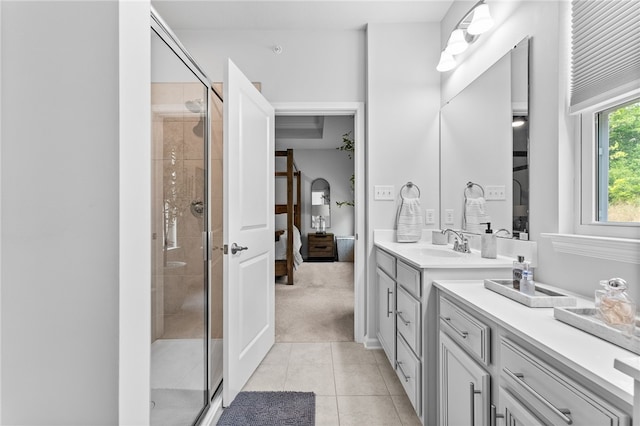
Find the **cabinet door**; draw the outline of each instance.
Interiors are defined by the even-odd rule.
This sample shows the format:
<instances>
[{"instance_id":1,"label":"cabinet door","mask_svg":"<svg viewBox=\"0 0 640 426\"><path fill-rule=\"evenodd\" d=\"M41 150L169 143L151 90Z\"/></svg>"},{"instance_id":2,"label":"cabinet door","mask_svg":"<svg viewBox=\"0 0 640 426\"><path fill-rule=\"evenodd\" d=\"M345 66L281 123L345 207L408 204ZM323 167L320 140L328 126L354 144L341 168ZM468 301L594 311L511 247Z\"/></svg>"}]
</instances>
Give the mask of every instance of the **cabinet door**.
<instances>
[{"instance_id":1,"label":"cabinet door","mask_svg":"<svg viewBox=\"0 0 640 426\"><path fill-rule=\"evenodd\" d=\"M440 385L439 401L440 415L440 425L447 426L489 426L490 382L490 375L469 355L445 334L441 330L440 334L440 363L439 367Z\"/></svg>"},{"instance_id":2,"label":"cabinet door","mask_svg":"<svg viewBox=\"0 0 640 426\"><path fill-rule=\"evenodd\" d=\"M504 424L507 426L544 426L544 423L533 414L508 391L501 387L499 391L499 397L500 405L502 408L502 414L498 414L498 416L504 416ZM495 416L494 409L492 405L492 416ZM492 425L496 424L492 418Z\"/></svg>"},{"instance_id":3,"label":"cabinet door","mask_svg":"<svg viewBox=\"0 0 640 426\"><path fill-rule=\"evenodd\" d=\"M386 273L377 267L377 293L378 299L377 332L377 336L384 350L392 365L395 365L395 288L396 284L394 280L389 277Z\"/></svg>"}]
</instances>

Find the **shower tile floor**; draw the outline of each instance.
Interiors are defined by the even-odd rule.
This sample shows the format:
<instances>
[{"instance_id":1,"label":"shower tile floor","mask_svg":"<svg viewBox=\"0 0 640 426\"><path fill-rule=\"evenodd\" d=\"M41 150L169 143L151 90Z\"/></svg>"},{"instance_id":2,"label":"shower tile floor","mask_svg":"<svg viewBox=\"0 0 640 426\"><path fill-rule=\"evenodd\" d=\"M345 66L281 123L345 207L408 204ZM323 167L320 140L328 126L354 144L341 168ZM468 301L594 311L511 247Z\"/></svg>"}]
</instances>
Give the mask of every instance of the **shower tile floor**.
<instances>
[{"instance_id":1,"label":"shower tile floor","mask_svg":"<svg viewBox=\"0 0 640 426\"><path fill-rule=\"evenodd\" d=\"M202 339L159 339L151 344L151 426L169 426L188 425L192 424L205 403L203 345ZM222 377L222 339L212 339L212 350L219 362L213 364L214 377Z\"/></svg>"},{"instance_id":2,"label":"shower tile floor","mask_svg":"<svg viewBox=\"0 0 640 426\"><path fill-rule=\"evenodd\" d=\"M317 343L276 343L242 390L249 391L312 391L316 393L316 425L338 426L357 425L421 425L401 384L388 359L382 350L366 350L363 345L353 342L321 342Z\"/></svg>"}]
</instances>

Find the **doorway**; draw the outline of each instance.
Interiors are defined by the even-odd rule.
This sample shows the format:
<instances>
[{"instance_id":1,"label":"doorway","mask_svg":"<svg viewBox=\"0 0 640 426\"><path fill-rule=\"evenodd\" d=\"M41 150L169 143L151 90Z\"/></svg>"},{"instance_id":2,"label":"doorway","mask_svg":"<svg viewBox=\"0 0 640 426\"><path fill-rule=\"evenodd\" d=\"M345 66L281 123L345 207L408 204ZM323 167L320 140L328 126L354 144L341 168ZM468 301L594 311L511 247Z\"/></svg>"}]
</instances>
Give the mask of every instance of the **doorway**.
<instances>
[{"instance_id":1,"label":"doorway","mask_svg":"<svg viewBox=\"0 0 640 426\"><path fill-rule=\"evenodd\" d=\"M342 212L332 213L340 209L334 202L339 201L353 201L353 206L342 207L342 209L351 209L353 213L349 215L353 221L348 236L341 233L340 237L352 237L351 241L342 241L341 244L353 242L353 340L362 344L364 337L364 289L365 253L364 204L365 183L364 160L365 156L364 135L364 103L273 103L277 118L288 117L322 117L331 120L345 119L351 122L354 151L352 153L354 185L352 194L345 196L344 192L338 197L331 195L331 227L326 229L328 233L332 228L337 229L334 224L338 222ZM302 191L302 198L307 205L306 214L303 206L303 214L301 235L306 235L310 232L315 233L314 223L311 216L311 181L307 189ZM349 162L346 152L337 150L335 146L329 149ZM304 239L306 244L301 251L308 256L308 239ZM338 132L340 146L343 133ZM344 180L349 181L349 172ZM346 183L345 187L350 188L350 183ZM303 174L308 172L302 169ZM346 251L351 251L347 246Z\"/></svg>"}]
</instances>

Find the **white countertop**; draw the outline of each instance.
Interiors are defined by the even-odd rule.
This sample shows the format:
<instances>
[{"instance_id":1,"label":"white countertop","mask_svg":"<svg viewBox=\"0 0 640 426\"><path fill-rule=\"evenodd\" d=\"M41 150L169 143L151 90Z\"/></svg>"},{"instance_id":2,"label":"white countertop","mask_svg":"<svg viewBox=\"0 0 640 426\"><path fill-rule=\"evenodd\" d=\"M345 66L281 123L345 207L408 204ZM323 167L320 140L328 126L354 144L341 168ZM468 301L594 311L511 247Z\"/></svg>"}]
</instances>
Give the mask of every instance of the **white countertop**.
<instances>
[{"instance_id":1,"label":"white countertop","mask_svg":"<svg viewBox=\"0 0 640 426\"><path fill-rule=\"evenodd\" d=\"M636 354L554 319L553 308L529 308L485 288L482 281L435 281L434 285L443 292L472 307L503 328L522 337L554 358L571 367L575 371L601 386L633 407L634 380L630 376L614 368L614 360L626 360L628 364L627 373L631 368L631 359L638 358ZM593 307L593 302L579 297L577 307ZM640 364L636 364L639 369Z\"/></svg>"},{"instance_id":2,"label":"white countertop","mask_svg":"<svg viewBox=\"0 0 640 426\"><path fill-rule=\"evenodd\" d=\"M451 244L445 245L435 245L430 242L402 243L376 240L374 245L392 253L406 262L411 264L416 267L423 269L427 268L431 269L436 268L481 268L512 267L514 258L499 256L495 259L490 259L482 258L479 251L474 250L470 253L461 253L453 251Z\"/></svg>"}]
</instances>

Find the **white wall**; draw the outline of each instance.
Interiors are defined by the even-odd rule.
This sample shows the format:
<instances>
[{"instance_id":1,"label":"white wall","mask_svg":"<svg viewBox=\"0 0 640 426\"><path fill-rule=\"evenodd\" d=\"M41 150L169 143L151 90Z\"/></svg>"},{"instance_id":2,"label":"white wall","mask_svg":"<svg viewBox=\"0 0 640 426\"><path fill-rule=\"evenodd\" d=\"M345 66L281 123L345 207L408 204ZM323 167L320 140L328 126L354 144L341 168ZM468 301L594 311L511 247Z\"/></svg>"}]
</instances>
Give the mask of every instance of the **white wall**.
<instances>
[{"instance_id":1,"label":"white wall","mask_svg":"<svg viewBox=\"0 0 640 426\"><path fill-rule=\"evenodd\" d=\"M2 236L2 307L2 402L2 424L114 425L118 423L118 242L118 2L19 2L2 1Z\"/></svg>"},{"instance_id":2,"label":"white wall","mask_svg":"<svg viewBox=\"0 0 640 426\"><path fill-rule=\"evenodd\" d=\"M365 100L365 31L348 30L306 31L250 31L213 30L209 31L175 31L182 43L213 81L222 81L224 64L229 57L251 81L262 83L262 94L271 102L313 102L336 101L361 102ZM273 47L277 44L283 47L282 54L274 54Z\"/></svg>"},{"instance_id":3,"label":"white wall","mask_svg":"<svg viewBox=\"0 0 640 426\"><path fill-rule=\"evenodd\" d=\"M405 183L412 181L421 189L421 207L435 210L435 224L439 223L439 131L440 77L435 68L439 59L440 47L439 24L424 23L420 24L369 24L367 34L367 82L368 116L367 130L368 204L367 218L368 226L368 284L371 291L367 294L369 306L375 306L375 295L372 289L375 281L375 261L373 257L373 229L394 229L398 203L390 201L373 201L373 185L395 185L396 195ZM370 308L367 326L369 337L375 337L375 322Z\"/></svg>"},{"instance_id":4,"label":"white wall","mask_svg":"<svg viewBox=\"0 0 640 426\"><path fill-rule=\"evenodd\" d=\"M150 379L151 305L151 220L151 171L152 157L150 148L151 134L151 71L151 44L149 24L150 0L119 1L119 20L118 24L119 40L119 169L119 330L118 425L145 425L149 423Z\"/></svg>"}]
</instances>

